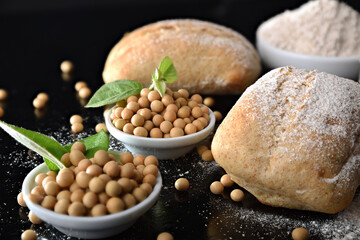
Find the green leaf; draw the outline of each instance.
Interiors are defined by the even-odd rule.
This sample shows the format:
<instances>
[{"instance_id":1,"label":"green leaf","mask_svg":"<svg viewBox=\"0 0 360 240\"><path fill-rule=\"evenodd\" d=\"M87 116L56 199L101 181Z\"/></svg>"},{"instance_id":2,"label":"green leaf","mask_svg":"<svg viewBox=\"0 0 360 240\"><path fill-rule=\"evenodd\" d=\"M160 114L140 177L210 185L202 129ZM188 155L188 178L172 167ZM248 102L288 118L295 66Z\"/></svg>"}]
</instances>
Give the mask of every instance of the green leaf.
<instances>
[{"instance_id":1,"label":"green leaf","mask_svg":"<svg viewBox=\"0 0 360 240\"><path fill-rule=\"evenodd\" d=\"M55 172L59 171L59 168L48 159L44 158L43 159L47 166L50 171L57 171Z\"/></svg>"},{"instance_id":2,"label":"green leaf","mask_svg":"<svg viewBox=\"0 0 360 240\"><path fill-rule=\"evenodd\" d=\"M160 70L158 69L160 68L156 68L154 74L153 72L152 78L154 81L158 81L162 80L161 77L162 79L162 74Z\"/></svg>"},{"instance_id":3,"label":"green leaf","mask_svg":"<svg viewBox=\"0 0 360 240\"><path fill-rule=\"evenodd\" d=\"M176 70L171 60L167 55L161 62L158 68L155 69L155 71L152 76L152 83L150 87L149 86L150 91L153 88L159 92L162 98L164 96L166 89L166 83L170 83L175 81L177 79L178 75Z\"/></svg>"},{"instance_id":4,"label":"green leaf","mask_svg":"<svg viewBox=\"0 0 360 240\"><path fill-rule=\"evenodd\" d=\"M101 130L100 132L96 134L83 139L78 141L83 143L85 143L84 144L86 148L85 156L88 158L92 158L94 156L95 152L99 150L103 150L107 151L109 147L109 138L107 134L106 134L104 130ZM72 144L65 145L64 148L68 151L70 151L71 147L74 143L70 143Z\"/></svg>"},{"instance_id":5,"label":"green leaf","mask_svg":"<svg viewBox=\"0 0 360 240\"><path fill-rule=\"evenodd\" d=\"M178 74L173 63L169 57L167 55L161 62L159 66L159 69L162 75L162 78L160 79L164 80L169 83L176 81Z\"/></svg>"},{"instance_id":6,"label":"green leaf","mask_svg":"<svg viewBox=\"0 0 360 240\"><path fill-rule=\"evenodd\" d=\"M105 84L97 90L88 103L85 107L89 108L90 107L97 107L102 106L113 103L125 99L130 96L139 94L142 89L142 85L138 82L133 80L123 79L125 80L119 80Z\"/></svg>"},{"instance_id":7,"label":"green leaf","mask_svg":"<svg viewBox=\"0 0 360 240\"><path fill-rule=\"evenodd\" d=\"M154 88L154 83L153 83L149 86L149 90L153 90Z\"/></svg>"},{"instance_id":8,"label":"green leaf","mask_svg":"<svg viewBox=\"0 0 360 240\"><path fill-rule=\"evenodd\" d=\"M155 84L155 89L158 90L159 94L160 92L161 97L163 97L165 93L166 89L166 85L165 81L159 80L161 81L155 82L154 86Z\"/></svg>"},{"instance_id":9,"label":"green leaf","mask_svg":"<svg viewBox=\"0 0 360 240\"><path fill-rule=\"evenodd\" d=\"M108 153L114 156L119 163L120 161L120 157L122 153L121 153L118 151L109 150Z\"/></svg>"},{"instance_id":10,"label":"green leaf","mask_svg":"<svg viewBox=\"0 0 360 240\"><path fill-rule=\"evenodd\" d=\"M62 145L52 138L36 132L28 130L8 124L0 120L0 127L16 140L28 148L34 151L40 155L44 158L46 163L50 170L56 171L65 168L65 167L60 160L63 154L67 153L67 151Z\"/></svg>"}]
</instances>

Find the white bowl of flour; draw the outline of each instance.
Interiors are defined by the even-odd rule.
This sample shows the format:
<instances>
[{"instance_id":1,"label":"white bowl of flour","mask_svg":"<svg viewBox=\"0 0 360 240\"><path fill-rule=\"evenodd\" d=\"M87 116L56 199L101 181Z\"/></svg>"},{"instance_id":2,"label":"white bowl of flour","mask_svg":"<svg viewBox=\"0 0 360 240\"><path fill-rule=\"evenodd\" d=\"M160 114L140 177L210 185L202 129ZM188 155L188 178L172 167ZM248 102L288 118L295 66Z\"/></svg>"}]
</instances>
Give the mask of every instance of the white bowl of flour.
<instances>
[{"instance_id":1,"label":"white bowl of flour","mask_svg":"<svg viewBox=\"0 0 360 240\"><path fill-rule=\"evenodd\" d=\"M360 64L360 14L349 6L343 3L333 0L318 0L311 1L292 11L286 11L268 20L259 26L256 35L256 42L257 48L265 66L269 68L275 68L290 65L311 70L315 69L355 80L359 80Z\"/></svg>"}]
</instances>

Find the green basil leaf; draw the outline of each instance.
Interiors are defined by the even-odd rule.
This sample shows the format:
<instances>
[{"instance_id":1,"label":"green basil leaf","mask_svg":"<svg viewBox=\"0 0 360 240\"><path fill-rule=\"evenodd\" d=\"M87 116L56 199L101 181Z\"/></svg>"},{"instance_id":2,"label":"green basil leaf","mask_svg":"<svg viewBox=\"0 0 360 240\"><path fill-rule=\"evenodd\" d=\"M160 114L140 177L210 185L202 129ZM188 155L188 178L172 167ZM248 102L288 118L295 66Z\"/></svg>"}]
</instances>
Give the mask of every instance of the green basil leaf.
<instances>
[{"instance_id":1,"label":"green basil leaf","mask_svg":"<svg viewBox=\"0 0 360 240\"><path fill-rule=\"evenodd\" d=\"M155 89L160 93L161 97L163 97L165 93L166 89L166 85L165 81L160 80L160 81L155 82Z\"/></svg>"},{"instance_id":2,"label":"green basil leaf","mask_svg":"<svg viewBox=\"0 0 360 240\"><path fill-rule=\"evenodd\" d=\"M169 83L176 81L178 74L173 63L169 57L167 55L161 62L159 66L159 69L162 75L161 80L164 80Z\"/></svg>"},{"instance_id":3,"label":"green basil leaf","mask_svg":"<svg viewBox=\"0 0 360 240\"><path fill-rule=\"evenodd\" d=\"M105 84L97 90L88 103L85 107L89 108L90 107L97 107L102 106L113 103L125 99L130 96L134 95L138 95L142 89L142 85L138 82L133 80L123 79L125 80L119 80Z\"/></svg>"},{"instance_id":4,"label":"green basil leaf","mask_svg":"<svg viewBox=\"0 0 360 240\"><path fill-rule=\"evenodd\" d=\"M153 90L154 88L154 83L153 83L149 86L149 90Z\"/></svg>"},{"instance_id":5,"label":"green basil leaf","mask_svg":"<svg viewBox=\"0 0 360 240\"><path fill-rule=\"evenodd\" d=\"M156 68L154 74L152 76L153 81L160 81L162 77L162 72L158 69L160 68Z\"/></svg>"},{"instance_id":6,"label":"green basil leaf","mask_svg":"<svg viewBox=\"0 0 360 240\"><path fill-rule=\"evenodd\" d=\"M39 133L21 128L13 125L8 124L0 120L0 127L16 140L28 148L32 150L40 155L44 158L46 163L50 169L56 171L65 168L65 167L60 160L63 154L67 153L67 150L59 143L54 139ZM51 164L48 165L49 161Z\"/></svg>"},{"instance_id":7,"label":"green basil leaf","mask_svg":"<svg viewBox=\"0 0 360 240\"><path fill-rule=\"evenodd\" d=\"M59 168L48 159L44 158L43 159L47 166L50 171L55 171L55 172L59 171Z\"/></svg>"},{"instance_id":8,"label":"green basil leaf","mask_svg":"<svg viewBox=\"0 0 360 240\"><path fill-rule=\"evenodd\" d=\"M85 143L84 144L86 148L85 156L88 158L92 158L94 156L95 152L99 150L103 150L107 151L109 147L109 136L104 132L106 131L102 130L100 132L96 134L80 140L78 141L83 143ZM64 148L68 151L70 152L71 146L75 143L70 143L72 144L65 145Z\"/></svg>"},{"instance_id":9,"label":"green basil leaf","mask_svg":"<svg viewBox=\"0 0 360 240\"><path fill-rule=\"evenodd\" d=\"M114 156L119 163L120 161L120 157L122 153L121 153L118 151L109 150L108 153Z\"/></svg>"}]
</instances>

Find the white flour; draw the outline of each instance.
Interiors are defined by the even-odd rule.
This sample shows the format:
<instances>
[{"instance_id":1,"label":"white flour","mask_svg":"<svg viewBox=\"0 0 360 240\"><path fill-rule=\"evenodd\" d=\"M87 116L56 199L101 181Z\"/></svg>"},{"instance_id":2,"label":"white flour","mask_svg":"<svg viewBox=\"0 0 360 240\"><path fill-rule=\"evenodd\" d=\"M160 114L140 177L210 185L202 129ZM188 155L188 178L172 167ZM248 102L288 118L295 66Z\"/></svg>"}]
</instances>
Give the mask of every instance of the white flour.
<instances>
[{"instance_id":1,"label":"white flour","mask_svg":"<svg viewBox=\"0 0 360 240\"><path fill-rule=\"evenodd\" d=\"M211 211L205 211L199 212L199 215L210 219L209 224L216 225L216 231L220 232L221 229L222 238L212 238L215 239L233 239L229 236L234 233L234 228L238 233L245 232L243 228L250 228L257 224L257 229L263 229L263 233L259 233L255 231L250 233L243 233L243 239L284 239L284 233L286 230L290 240L290 235L292 230L297 227L304 227L309 231L312 239L341 240L356 240L360 239L360 196L357 195L350 206L343 211L335 215L318 215L308 212L304 212L302 217L298 216L294 217L288 213L293 210L278 209L274 208L277 213L273 213L271 209L267 211L259 211L242 205L241 203L235 204L229 199L217 198L210 203L211 208L218 208L222 211L221 215L215 214ZM280 229L281 237L277 234ZM236 221L237 219L242 223L240 224ZM292 212L295 214L299 214L299 212ZM222 229L218 226L223 226ZM217 236L221 235L218 232ZM270 237L263 237L267 235Z\"/></svg>"},{"instance_id":2,"label":"white flour","mask_svg":"<svg viewBox=\"0 0 360 240\"><path fill-rule=\"evenodd\" d=\"M303 54L323 56L360 56L360 14L356 11L344 3L339 2L335 0L317 0L315 1L310 1L299 8L291 11L287 11L272 18L262 24L258 30L258 36L273 46L289 51Z\"/></svg>"}]
</instances>

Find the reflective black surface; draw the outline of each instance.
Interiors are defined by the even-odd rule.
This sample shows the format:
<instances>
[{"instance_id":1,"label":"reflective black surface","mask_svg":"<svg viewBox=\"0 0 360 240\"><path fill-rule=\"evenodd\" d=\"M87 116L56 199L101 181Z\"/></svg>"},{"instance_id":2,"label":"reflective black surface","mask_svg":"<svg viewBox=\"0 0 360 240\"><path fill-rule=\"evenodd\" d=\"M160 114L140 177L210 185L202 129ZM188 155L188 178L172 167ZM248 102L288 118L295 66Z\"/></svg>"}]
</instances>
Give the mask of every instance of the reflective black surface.
<instances>
[{"instance_id":1,"label":"reflective black surface","mask_svg":"<svg viewBox=\"0 0 360 240\"><path fill-rule=\"evenodd\" d=\"M62 3L61 7L26 3L17 5L22 1L1 2L0 10L0 87L8 90L9 96L7 101L0 103L5 109L4 121L52 136L64 144L95 133L94 126L102 120L103 109L86 109L82 107L84 103L77 98L74 83L80 80L86 81L93 91L102 85L101 73L108 52L124 33L144 24L160 19L183 17L191 17L209 20L234 28L253 41L256 28L265 19L287 8L294 8L305 1L262 1L177 1L170 3L163 1L149 3L140 1L122 4L108 1L103 5L94 2L88 5L82 1L75 7L68 2ZM212 181L219 180L224 171L214 162L208 163L201 160L195 150L178 160L160 161L160 167L164 185L158 202L153 208L137 221L135 225L121 234L110 239L156 239L157 234L163 231L171 232L176 239L290 239L291 229L300 226L308 228L311 234L311 239L324 239L341 238L347 234L353 239L360 237L359 222L360 213L356 218L354 213L360 207L358 194L353 204L345 214L330 215L262 206L252 195L246 193L243 203L234 203L229 198L230 188L218 197L210 193L209 188ZM45 223L33 226L27 219L28 210L19 206L16 201L23 179L31 169L42 162L41 158L29 151L2 131L0 133L0 239L19 239L22 231L32 227L41 239L71 239ZM225 115L239 96L215 96L216 104L213 109L219 110ZM40 91L48 93L51 99L45 111L35 111L31 102ZM81 134L73 135L70 130L69 117L73 114L83 115L85 130ZM65 58L73 61L76 69L71 80L63 80L58 66ZM189 179L191 186L189 192L178 193L173 186L176 179L183 176ZM121 144L111 138L112 149L124 150ZM358 1L348 1L351 5L360 9ZM343 216L354 217L351 225Z\"/></svg>"}]
</instances>

